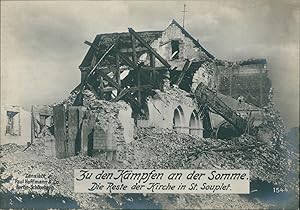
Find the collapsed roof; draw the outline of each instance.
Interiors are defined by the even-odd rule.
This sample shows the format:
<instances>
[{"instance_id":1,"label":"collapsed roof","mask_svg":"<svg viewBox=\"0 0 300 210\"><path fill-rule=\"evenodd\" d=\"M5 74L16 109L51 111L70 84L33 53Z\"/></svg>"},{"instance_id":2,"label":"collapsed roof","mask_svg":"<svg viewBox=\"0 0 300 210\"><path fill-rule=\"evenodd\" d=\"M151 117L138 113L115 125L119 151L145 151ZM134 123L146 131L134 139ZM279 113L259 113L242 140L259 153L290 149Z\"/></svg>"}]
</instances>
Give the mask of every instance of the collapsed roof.
<instances>
[{"instance_id":1,"label":"collapsed roof","mask_svg":"<svg viewBox=\"0 0 300 210\"><path fill-rule=\"evenodd\" d=\"M80 68L88 67L92 65L92 61L94 56L102 53L112 45L112 44L117 43L120 48L121 51L132 47L130 33L128 32L124 32L122 33L110 33L100 34L96 35L96 36L93 42L79 67ZM151 44L152 42L160 37L161 37L163 31L144 31L142 32L137 32L137 33L147 44ZM143 53L146 49L139 51L139 54ZM142 46L138 43L136 47L138 48ZM99 50L95 49L96 46Z\"/></svg>"},{"instance_id":2,"label":"collapsed roof","mask_svg":"<svg viewBox=\"0 0 300 210\"><path fill-rule=\"evenodd\" d=\"M71 92L78 91L79 93L73 105L78 105L82 104L82 93L84 89L89 89L100 99L102 99L115 102L119 100L123 100L131 104L134 111L140 114L143 113L143 106L147 97L152 94L154 89L159 89L163 91L164 87L170 85L175 85L188 92L193 92L195 86L203 79L208 80L207 77L214 80L213 83L205 84L211 88L216 88L218 92L236 99L241 94L245 94L246 102L260 107L266 103L266 97L270 84L266 78L266 59L249 59L244 61L232 62L218 60L211 54L177 22L174 19L169 26L163 31L146 31L136 32L130 27L127 32L98 34L92 43L87 41L85 43L90 47L79 67L81 71L81 83ZM255 79L250 91L245 91L240 83L245 77L238 78L241 71L245 74L263 74L263 76L252 77L250 80ZM251 65L258 65L264 70L256 69L253 71ZM237 64L239 67L246 66L242 71L236 69ZM237 84L232 84L232 80L235 75ZM201 68L207 71L208 76L205 76ZM240 90L232 92L232 88ZM198 79L194 76L197 72Z\"/></svg>"}]
</instances>

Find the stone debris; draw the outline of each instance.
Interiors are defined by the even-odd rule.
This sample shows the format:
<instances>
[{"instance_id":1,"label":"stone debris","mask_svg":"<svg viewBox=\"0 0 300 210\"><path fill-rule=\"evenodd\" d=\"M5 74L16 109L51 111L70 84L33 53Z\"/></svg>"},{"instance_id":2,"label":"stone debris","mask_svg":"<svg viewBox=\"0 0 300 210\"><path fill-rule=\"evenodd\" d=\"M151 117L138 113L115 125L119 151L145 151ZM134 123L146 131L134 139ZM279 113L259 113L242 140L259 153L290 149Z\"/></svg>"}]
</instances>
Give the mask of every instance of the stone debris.
<instances>
[{"instance_id":1,"label":"stone debris","mask_svg":"<svg viewBox=\"0 0 300 210\"><path fill-rule=\"evenodd\" d=\"M78 156L62 159L45 156L45 142L53 137L47 128L43 131L25 151L26 146L21 146L14 144L1 145L1 190L5 192L12 189L12 180L31 172L39 172L49 174L53 184L47 193L51 195L56 195L74 199L81 208L89 208L103 209L112 207L112 201L121 208L124 203L124 198L128 203L135 199L127 195L112 195L78 194L73 193L73 178L74 168L103 168L169 169L249 169L251 173L251 181L260 180L279 186L284 186L297 194L298 190L297 180L298 155L288 150L289 145L285 143L283 122L271 99L270 105L265 108L264 121L260 127L261 133L268 133L270 136L262 135L255 137L247 135L227 140L204 138L178 132L174 130L158 128L136 128L133 141L124 145L122 159L118 161L107 161L97 157ZM254 202L238 195L205 195L201 194L177 195L163 195L151 194L143 197L146 199L155 201L165 208L173 209L177 208L221 208L225 206L229 208L269 208L272 204ZM126 105L125 102L114 103L97 99L91 91L84 91L84 106L95 115L96 124L104 128L113 127L115 131L114 138L123 143L122 126L117 116L121 107ZM164 93L159 91L155 97L160 97L166 102L174 100L180 100L186 92L169 89ZM71 106L76 97L75 93L63 102L66 106ZM29 194L27 190L20 190L13 193ZM193 103L192 100L186 103Z\"/></svg>"},{"instance_id":2,"label":"stone debris","mask_svg":"<svg viewBox=\"0 0 300 210\"><path fill-rule=\"evenodd\" d=\"M186 91L182 90L177 87L172 87L174 88L168 88L163 92L162 92L159 90L155 90L156 95L154 95L154 98L158 98L164 102L166 104L174 103L175 102L179 102L180 105L182 103L190 106L193 107L194 105L193 99L191 98L191 94L187 93Z\"/></svg>"},{"instance_id":3,"label":"stone debris","mask_svg":"<svg viewBox=\"0 0 300 210\"><path fill-rule=\"evenodd\" d=\"M204 169L249 169L251 172L251 180L259 179L279 185L287 186L292 189L296 189L297 185L289 180L284 180L285 177L289 175L294 166L296 168L296 159L287 166L288 159L292 159L292 156L279 151L266 142L252 137L248 135L244 135L238 138L226 140L202 138L177 132L173 130L153 128L144 128L138 130L136 140L131 143L127 146L127 161L131 163L130 167L135 168L146 168L167 169L178 168L187 169L191 168ZM294 181L296 181L296 174L294 174ZM144 154L147 150L147 155Z\"/></svg>"},{"instance_id":4,"label":"stone debris","mask_svg":"<svg viewBox=\"0 0 300 210\"><path fill-rule=\"evenodd\" d=\"M121 101L116 103L97 99L95 95L92 91L86 90L83 93L84 98L83 99L83 104L87 109L95 118L95 127L101 127L105 132L109 129L113 131L113 138L117 143L117 148L120 149L125 142L124 134L124 127L118 117L120 110L126 108L127 104ZM63 104L67 107L72 106L78 92L72 92L70 96L61 103L59 104ZM117 155L122 157L122 151Z\"/></svg>"},{"instance_id":5,"label":"stone debris","mask_svg":"<svg viewBox=\"0 0 300 210\"><path fill-rule=\"evenodd\" d=\"M268 91L271 85L267 72L267 63L265 59L251 59L234 62L219 60L203 48L186 30L174 20L164 31L136 32L130 27L128 33L98 34L80 66L81 73L81 83L60 105L62 110L56 119L52 109L56 104L32 107L33 131L35 139L29 144L21 146L14 144L1 145L0 191L16 194L31 194L25 189L14 190L13 181L29 173L48 174L52 184L47 193L48 195L74 199L82 209L127 208L124 204L139 199L149 202L157 202L153 206L165 209L196 208L216 208L251 209L275 207L267 203L259 203L238 195L208 195L204 194L174 195L167 194L135 195L116 195L78 194L74 193L74 170L79 168L112 169L130 168L141 169L250 169L252 183L258 180L280 187L286 187L298 197L298 170L299 155L290 149L292 145L286 140L284 124L274 104L272 89L267 99ZM201 81L212 90L214 94L218 92L222 99L210 103L222 107L220 101L225 102L230 108L219 111L233 116L231 109L257 109L264 106L262 122L257 136L251 136L245 133L239 137L223 140L203 137L177 132L176 130L157 128L165 118L158 118L158 124L150 124L150 112L145 99L152 103L159 116L164 116L152 102L157 99L174 114L169 116L168 128L181 129L202 130L199 126L191 125L199 119L193 111L187 114L189 124L184 124L183 113L175 119L175 108L170 109L173 102L176 106L185 105L195 111L209 102L207 95L205 101L198 104L192 99L198 96L194 91ZM108 161L100 156L82 156L86 145L93 152L120 152L118 158L112 158ZM68 150L65 145L69 148L70 156L57 156L70 158L56 159L52 153L52 149L63 148L61 153ZM123 50L122 55L133 59L126 62L119 62L119 56L114 57L113 46ZM98 99L107 99L112 97L114 91L117 92L115 100L124 99L131 102L132 111L124 101L112 102ZM57 119L63 124L62 135L58 135L59 127L56 123L56 141L53 135L55 123ZM100 67L95 66L95 60L101 53L105 63ZM79 112L73 115L72 110L67 108L73 106L76 99L76 105L83 105L86 109L72 109ZM132 134L135 128L134 140L124 137L126 132ZM148 54L136 49L146 47ZM49 144L51 149L48 156L45 152ZM148 128L137 128L138 122ZM131 69L139 69L136 77ZM239 124L237 116L231 123ZM67 200L63 199L61 203L66 204ZM115 70L121 66L121 72ZM78 88L82 91L78 97ZM208 128L203 125L204 130L210 130ZM144 69L152 72L139 71ZM23 198L17 198L21 203ZM246 129L242 128L240 134ZM32 194L32 199L37 195ZM134 121L130 115L134 116Z\"/></svg>"},{"instance_id":6,"label":"stone debris","mask_svg":"<svg viewBox=\"0 0 300 210\"><path fill-rule=\"evenodd\" d=\"M73 199L79 204L81 208L111 208L111 204L107 200L107 195L81 194L75 194L73 191L73 173L74 168L113 168L166 169L186 169L190 168L199 169L250 169L252 180L258 179L279 184L292 184L286 183L285 176L289 176L288 172L289 168L284 167L286 159L270 145L248 136L243 136L237 139L228 140L210 139L206 139L190 135L177 132L173 130L154 128L140 128L136 130L135 141L125 145L125 150L126 158L122 161L106 161L98 158L79 156L72 157L65 159L59 159L45 156L43 151L45 145L43 139L36 139L35 143L24 152L24 146L18 146L14 144L6 145L1 146L2 163L1 176L1 180L13 179L30 172L37 172L46 173L51 175L51 179L54 183L49 191L49 195L59 195ZM224 202L235 209L247 206L250 208L265 208L268 204L260 204L250 201L237 195L196 195L164 195L148 194L149 199L157 201L165 208L195 208L201 206L207 208L210 201L215 201L210 204L215 208L224 206ZM112 199L118 203L122 199L124 195L112 195ZM9 189L10 182L2 184L1 188ZM295 189L293 186L285 185L291 189ZM248 147L251 145L259 145L252 148ZM288 167L295 167L295 162ZM28 193L25 190L19 193ZM237 202L230 202L234 200Z\"/></svg>"},{"instance_id":7,"label":"stone debris","mask_svg":"<svg viewBox=\"0 0 300 210\"><path fill-rule=\"evenodd\" d=\"M24 146L18 146L14 144L10 145L1 145L1 160L2 164L1 171L1 180L8 180L8 182L1 184L1 189L9 190L12 186L12 180L23 177L28 173L39 173L50 175L50 179L53 184L47 194L51 196L64 196L76 200L82 208L95 208L99 209L101 204L105 208L109 208L109 204L105 202L105 195L101 196L88 194L74 194L73 189L73 180L74 168L111 168L118 167L118 164L114 165L106 161L89 157L77 156L64 159L59 159L45 156L44 151L44 140L42 139L36 143L35 143L25 151L23 151ZM31 192L25 190L20 190L13 193L27 194ZM92 200L98 197L102 198L103 202L97 203Z\"/></svg>"},{"instance_id":8,"label":"stone debris","mask_svg":"<svg viewBox=\"0 0 300 210\"><path fill-rule=\"evenodd\" d=\"M49 197L54 195L67 197L76 201L81 208L86 209L94 208L97 209L104 209L113 208L107 198L110 197L119 205L123 205L121 201L125 195L108 195L86 194L75 194L73 191L73 168L129 168L128 164L120 162L109 162L94 158L89 157L77 156L65 159L50 158L43 155L42 146L42 141L38 144L33 145L27 151L18 150L13 153L8 152L16 149L16 145L7 145L3 149L5 155L1 158L6 167L1 171L1 180L16 179L25 175L26 173L37 172L49 174L53 183L51 190L48 193ZM206 200L209 199L212 200L216 198L215 197L219 199L219 206L224 196L214 195L209 196L205 199L202 195L174 195L175 201L169 199L162 201L158 200L156 194L147 195L148 198L157 202L162 202L165 208L183 208L186 201L191 206L197 207L196 201L200 199ZM261 206L250 202L233 195L235 197L236 203L233 207L243 206L245 202L249 206L256 208ZM11 182L2 184L1 189L10 189ZM129 165L138 166L141 162L133 162L130 158ZM152 167L151 163L137 168L148 168ZM20 191L15 193L27 194L27 191ZM159 195L166 198L167 195ZM67 180L66 177L70 177Z\"/></svg>"}]
</instances>

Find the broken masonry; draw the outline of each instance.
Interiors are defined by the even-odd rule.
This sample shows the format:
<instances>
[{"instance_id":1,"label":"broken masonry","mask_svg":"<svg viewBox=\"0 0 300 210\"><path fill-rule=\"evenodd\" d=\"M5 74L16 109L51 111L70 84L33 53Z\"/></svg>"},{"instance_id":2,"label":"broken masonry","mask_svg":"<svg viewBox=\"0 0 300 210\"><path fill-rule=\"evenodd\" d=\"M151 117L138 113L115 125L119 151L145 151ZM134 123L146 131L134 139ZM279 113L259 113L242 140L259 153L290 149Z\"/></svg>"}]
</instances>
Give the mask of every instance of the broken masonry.
<instances>
[{"instance_id":1,"label":"broken masonry","mask_svg":"<svg viewBox=\"0 0 300 210\"><path fill-rule=\"evenodd\" d=\"M174 19L164 31L147 31L137 32L132 28L128 28L128 32L118 33L98 34L93 42L85 41L89 49L79 67L81 75L81 81L72 91L69 98L53 108L53 114L54 132L56 140L56 157L65 158L80 154L100 157L109 160L122 159L122 149L126 143L133 141L134 127L158 127L172 129L184 133L207 138L231 138L245 133L254 134L258 131L254 128L262 123L262 109L268 102L268 95L271 83L268 77L267 63L265 59L251 59L243 61L233 62L219 60L211 54L177 22Z\"/></svg>"}]
</instances>

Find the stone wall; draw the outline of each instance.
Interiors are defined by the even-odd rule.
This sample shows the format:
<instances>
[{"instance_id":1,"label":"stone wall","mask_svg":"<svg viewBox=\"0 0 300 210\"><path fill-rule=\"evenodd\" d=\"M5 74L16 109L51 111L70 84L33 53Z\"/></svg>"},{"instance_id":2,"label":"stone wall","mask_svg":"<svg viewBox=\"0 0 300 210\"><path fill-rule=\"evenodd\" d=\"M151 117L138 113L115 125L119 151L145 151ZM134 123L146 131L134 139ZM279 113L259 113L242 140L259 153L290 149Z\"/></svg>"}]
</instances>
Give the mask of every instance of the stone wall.
<instances>
[{"instance_id":1,"label":"stone wall","mask_svg":"<svg viewBox=\"0 0 300 210\"><path fill-rule=\"evenodd\" d=\"M168 26L163 32L161 38L159 38L152 43L151 46L153 48L167 61L172 60L171 58L172 52L172 47L171 42L172 40L180 42L179 43L179 49L178 60L193 59L199 60L200 59L207 58L207 56L200 48L196 47L193 41L183 33L181 29L175 24L173 23ZM156 61L156 66L161 66L160 62Z\"/></svg>"},{"instance_id":2,"label":"stone wall","mask_svg":"<svg viewBox=\"0 0 300 210\"><path fill-rule=\"evenodd\" d=\"M200 82L205 83L209 88L217 90L224 94L229 95L236 99L240 96L244 96L248 103L261 107L266 105L268 101L267 97L271 84L270 80L267 75L267 68L264 59L257 59L238 62L227 62L209 58L201 48L196 46L192 39L187 36L176 24L172 23L162 32L162 37L152 42L151 46L165 59L170 62L183 61L188 58L191 61L199 61L197 60L205 61L192 77L193 77L191 87L192 92ZM172 41L178 41L179 45L179 50L178 59L171 58L172 54ZM161 66L162 64L156 60L156 66ZM149 55L147 59L149 63Z\"/></svg>"},{"instance_id":3,"label":"stone wall","mask_svg":"<svg viewBox=\"0 0 300 210\"><path fill-rule=\"evenodd\" d=\"M123 135L126 143L130 143L133 139L134 131L134 126L135 126L133 117L131 119L132 111L131 106L122 101L120 101L116 103L118 103L121 105L118 116L118 118L122 126L123 130Z\"/></svg>"},{"instance_id":4,"label":"stone wall","mask_svg":"<svg viewBox=\"0 0 300 210\"><path fill-rule=\"evenodd\" d=\"M177 88L167 90L166 92L161 92L157 90L155 95L149 98L148 101L149 119L145 120L138 120L136 124L140 127L158 127L163 128L174 129L180 132L190 134L198 135L203 136L203 128L202 121L198 115L196 109L196 105L193 101L192 98L188 97L188 93L182 90Z\"/></svg>"}]
</instances>

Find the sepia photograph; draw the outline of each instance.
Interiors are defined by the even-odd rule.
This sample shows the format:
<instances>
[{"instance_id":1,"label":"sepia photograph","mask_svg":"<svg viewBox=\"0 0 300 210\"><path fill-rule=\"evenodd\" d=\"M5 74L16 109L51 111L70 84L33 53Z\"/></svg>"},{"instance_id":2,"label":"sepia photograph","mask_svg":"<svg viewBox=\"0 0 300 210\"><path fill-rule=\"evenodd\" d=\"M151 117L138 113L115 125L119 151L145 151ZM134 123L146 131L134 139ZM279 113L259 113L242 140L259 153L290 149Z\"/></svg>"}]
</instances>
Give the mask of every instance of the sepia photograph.
<instances>
[{"instance_id":1,"label":"sepia photograph","mask_svg":"<svg viewBox=\"0 0 300 210\"><path fill-rule=\"evenodd\" d=\"M299 209L299 77L300 3L296 0L241 0L147 1L5 1L1 2L1 79L0 196L0 209Z\"/></svg>"}]
</instances>

